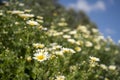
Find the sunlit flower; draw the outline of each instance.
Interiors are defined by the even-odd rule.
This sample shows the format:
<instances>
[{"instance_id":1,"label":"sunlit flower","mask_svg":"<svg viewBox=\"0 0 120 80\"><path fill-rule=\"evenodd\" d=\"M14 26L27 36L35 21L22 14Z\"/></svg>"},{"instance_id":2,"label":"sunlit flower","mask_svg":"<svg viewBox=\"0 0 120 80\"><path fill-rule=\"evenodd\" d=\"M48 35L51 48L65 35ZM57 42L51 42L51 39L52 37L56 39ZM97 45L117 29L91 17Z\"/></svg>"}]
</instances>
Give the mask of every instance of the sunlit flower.
<instances>
[{"instance_id":1,"label":"sunlit flower","mask_svg":"<svg viewBox=\"0 0 120 80\"><path fill-rule=\"evenodd\" d=\"M63 52L61 51L55 51L54 54L58 55L63 56Z\"/></svg>"},{"instance_id":2,"label":"sunlit flower","mask_svg":"<svg viewBox=\"0 0 120 80\"><path fill-rule=\"evenodd\" d=\"M68 43L69 42L73 44L76 42L74 39L68 39Z\"/></svg>"},{"instance_id":3,"label":"sunlit flower","mask_svg":"<svg viewBox=\"0 0 120 80\"><path fill-rule=\"evenodd\" d=\"M103 79L106 80L110 80L107 78Z\"/></svg>"},{"instance_id":4,"label":"sunlit flower","mask_svg":"<svg viewBox=\"0 0 120 80\"><path fill-rule=\"evenodd\" d=\"M14 11L10 11L7 13L16 14L23 14L24 12L23 11L15 10Z\"/></svg>"},{"instance_id":5,"label":"sunlit flower","mask_svg":"<svg viewBox=\"0 0 120 80\"><path fill-rule=\"evenodd\" d=\"M35 16L32 14L19 14L20 17L25 19L26 18L31 18Z\"/></svg>"},{"instance_id":6,"label":"sunlit flower","mask_svg":"<svg viewBox=\"0 0 120 80\"><path fill-rule=\"evenodd\" d=\"M19 6L22 6L20 7L24 6L24 3L19 3Z\"/></svg>"},{"instance_id":7,"label":"sunlit flower","mask_svg":"<svg viewBox=\"0 0 120 80\"><path fill-rule=\"evenodd\" d=\"M51 48L54 50L61 49L63 47L59 45L56 45Z\"/></svg>"},{"instance_id":8,"label":"sunlit flower","mask_svg":"<svg viewBox=\"0 0 120 80\"><path fill-rule=\"evenodd\" d=\"M77 43L75 44L79 45L83 45L83 41L81 40L75 42Z\"/></svg>"},{"instance_id":9,"label":"sunlit flower","mask_svg":"<svg viewBox=\"0 0 120 80\"><path fill-rule=\"evenodd\" d=\"M99 42L101 40L105 41L103 40L105 40L104 36L98 35L100 36L96 36L93 40L95 42Z\"/></svg>"},{"instance_id":10,"label":"sunlit flower","mask_svg":"<svg viewBox=\"0 0 120 80\"><path fill-rule=\"evenodd\" d=\"M92 32L94 33L97 33L98 31L98 29L94 28L92 28Z\"/></svg>"},{"instance_id":11,"label":"sunlit flower","mask_svg":"<svg viewBox=\"0 0 120 80\"><path fill-rule=\"evenodd\" d=\"M62 52L65 53L74 53L76 52L72 49L68 48L62 48Z\"/></svg>"},{"instance_id":12,"label":"sunlit flower","mask_svg":"<svg viewBox=\"0 0 120 80\"><path fill-rule=\"evenodd\" d=\"M50 57L50 59L52 59L56 58L56 57L53 53Z\"/></svg>"},{"instance_id":13,"label":"sunlit flower","mask_svg":"<svg viewBox=\"0 0 120 80\"><path fill-rule=\"evenodd\" d=\"M60 74L60 76L56 76L56 79L54 80L65 80L65 76L61 76Z\"/></svg>"},{"instance_id":14,"label":"sunlit flower","mask_svg":"<svg viewBox=\"0 0 120 80\"><path fill-rule=\"evenodd\" d=\"M71 30L69 29L63 29L63 32L69 32Z\"/></svg>"},{"instance_id":15,"label":"sunlit flower","mask_svg":"<svg viewBox=\"0 0 120 80\"><path fill-rule=\"evenodd\" d=\"M43 20L37 19L36 21L40 23L43 23Z\"/></svg>"},{"instance_id":16,"label":"sunlit flower","mask_svg":"<svg viewBox=\"0 0 120 80\"><path fill-rule=\"evenodd\" d=\"M93 67L97 66L99 64L96 62L100 61L100 59L95 57L90 56L89 59L90 57L90 66Z\"/></svg>"},{"instance_id":17,"label":"sunlit flower","mask_svg":"<svg viewBox=\"0 0 120 80\"><path fill-rule=\"evenodd\" d=\"M36 48L44 48L45 45L40 43L35 43L32 45Z\"/></svg>"},{"instance_id":18,"label":"sunlit flower","mask_svg":"<svg viewBox=\"0 0 120 80\"><path fill-rule=\"evenodd\" d=\"M42 20L44 18L41 16L37 16L37 18Z\"/></svg>"},{"instance_id":19,"label":"sunlit flower","mask_svg":"<svg viewBox=\"0 0 120 80\"><path fill-rule=\"evenodd\" d=\"M35 21L30 20L26 22L28 24L32 26L36 26L40 24L39 23Z\"/></svg>"},{"instance_id":20,"label":"sunlit flower","mask_svg":"<svg viewBox=\"0 0 120 80\"><path fill-rule=\"evenodd\" d=\"M91 36L87 34L83 34L84 39L85 38L89 38Z\"/></svg>"},{"instance_id":21,"label":"sunlit flower","mask_svg":"<svg viewBox=\"0 0 120 80\"><path fill-rule=\"evenodd\" d=\"M79 30L84 33L87 33L88 31L86 27L87 26L83 26L79 25L77 29L78 30Z\"/></svg>"},{"instance_id":22,"label":"sunlit flower","mask_svg":"<svg viewBox=\"0 0 120 80\"><path fill-rule=\"evenodd\" d=\"M75 50L78 52L82 51L81 50L81 48L79 47L75 47Z\"/></svg>"},{"instance_id":23,"label":"sunlit flower","mask_svg":"<svg viewBox=\"0 0 120 80\"><path fill-rule=\"evenodd\" d=\"M63 32L57 32L52 35L54 36L58 36L63 35Z\"/></svg>"},{"instance_id":24,"label":"sunlit flower","mask_svg":"<svg viewBox=\"0 0 120 80\"><path fill-rule=\"evenodd\" d=\"M102 69L107 70L107 66L103 64L100 64L100 66Z\"/></svg>"},{"instance_id":25,"label":"sunlit flower","mask_svg":"<svg viewBox=\"0 0 120 80\"><path fill-rule=\"evenodd\" d=\"M67 23L63 22L59 22L58 25L59 26L67 26Z\"/></svg>"},{"instance_id":26,"label":"sunlit flower","mask_svg":"<svg viewBox=\"0 0 120 80\"><path fill-rule=\"evenodd\" d=\"M70 66L70 71L72 72L76 70L77 68L77 66L73 65L74 66Z\"/></svg>"},{"instance_id":27,"label":"sunlit flower","mask_svg":"<svg viewBox=\"0 0 120 80\"><path fill-rule=\"evenodd\" d=\"M47 31L49 29L45 27L43 28L42 29L42 30Z\"/></svg>"},{"instance_id":28,"label":"sunlit flower","mask_svg":"<svg viewBox=\"0 0 120 80\"><path fill-rule=\"evenodd\" d=\"M73 35L75 39L76 37L77 39L81 37L79 33L77 35L77 33Z\"/></svg>"},{"instance_id":29,"label":"sunlit flower","mask_svg":"<svg viewBox=\"0 0 120 80\"><path fill-rule=\"evenodd\" d=\"M88 47L92 47L93 46L92 42L88 41L86 41L85 46Z\"/></svg>"},{"instance_id":30,"label":"sunlit flower","mask_svg":"<svg viewBox=\"0 0 120 80\"><path fill-rule=\"evenodd\" d=\"M111 70L115 70L116 68L116 66L114 65L110 65L108 68Z\"/></svg>"},{"instance_id":31,"label":"sunlit flower","mask_svg":"<svg viewBox=\"0 0 120 80\"><path fill-rule=\"evenodd\" d=\"M24 12L31 12L33 10L29 9L25 9Z\"/></svg>"},{"instance_id":32,"label":"sunlit flower","mask_svg":"<svg viewBox=\"0 0 120 80\"><path fill-rule=\"evenodd\" d=\"M37 60L41 62L47 60L49 57L48 52L45 52L41 51L36 53L35 52L33 59Z\"/></svg>"},{"instance_id":33,"label":"sunlit flower","mask_svg":"<svg viewBox=\"0 0 120 80\"><path fill-rule=\"evenodd\" d=\"M94 57L90 56L89 59L90 57L90 61L95 62L101 61L99 60L101 59Z\"/></svg>"},{"instance_id":34,"label":"sunlit flower","mask_svg":"<svg viewBox=\"0 0 120 80\"><path fill-rule=\"evenodd\" d=\"M27 56L27 60L29 63L32 59L30 55L28 58Z\"/></svg>"},{"instance_id":35,"label":"sunlit flower","mask_svg":"<svg viewBox=\"0 0 120 80\"><path fill-rule=\"evenodd\" d=\"M105 40L105 37L101 35L102 36L98 36L99 39L101 40Z\"/></svg>"},{"instance_id":36,"label":"sunlit flower","mask_svg":"<svg viewBox=\"0 0 120 80\"><path fill-rule=\"evenodd\" d=\"M69 35L63 35L63 38L68 39L72 37Z\"/></svg>"},{"instance_id":37,"label":"sunlit flower","mask_svg":"<svg viewBox=\"0 0 120 80\"><path fill-rule=\"evenodd\" d=\"M70 31L69 34L73 35L77 33L77 31L75 29L74 31Z\"/></svg>"},{"instance_id":38,"label":"sunlit flower","mask_svg":"<svg viewBox=\"0 0 120 80\"><path fill-rule=\"evenodd\" d=\"M4 13L0 13L0 16L4 15L2 14Z\"/></svg>"},{"instance_id":39,"label":"sunlit flower","mask_svg":"<svg viewBox=\"0 0 120 80\"><path fill-rule=\"evenodd\" d=\"M55 46L59 44L56 43L50 43L50 46Z\"/></svg>"},{"instance_id":40,"label":"sunlit flower","mask_svg":"<svg viewBox=\"0 0 120 80\"><path fill-rule=\"evenodd\" d=\"M15 22L15 25L21 24L19 22Z\"/></svg>"},{"instance_id":41,"label":"sunlit flower","mask_svg":"<svg viewBox=\"0 0 120 80\"><path fill-rule=\"evenodd\" d=\"M101 46L99 45L97 45L93 47L97 50L100 50Z\"/></svg>"}]
</instances>

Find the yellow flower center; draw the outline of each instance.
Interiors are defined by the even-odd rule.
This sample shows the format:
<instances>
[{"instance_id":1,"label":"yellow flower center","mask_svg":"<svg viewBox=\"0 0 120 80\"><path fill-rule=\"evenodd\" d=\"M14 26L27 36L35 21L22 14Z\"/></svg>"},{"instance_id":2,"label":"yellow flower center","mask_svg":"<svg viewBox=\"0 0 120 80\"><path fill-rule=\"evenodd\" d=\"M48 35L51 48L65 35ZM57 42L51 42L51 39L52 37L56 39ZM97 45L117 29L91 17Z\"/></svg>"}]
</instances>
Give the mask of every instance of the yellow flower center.
<instances>
[{"instance_id":1,"label":"yellow flower center","mask_svg":"<svg viewBox=\"0 0 120 80\"><path fill-rule=\"evenodd\" d=\"M42 60L46 57L43 55L39 55L41 56L37 56L38 61L39 60Z\"/></svg>"}]
</instances>

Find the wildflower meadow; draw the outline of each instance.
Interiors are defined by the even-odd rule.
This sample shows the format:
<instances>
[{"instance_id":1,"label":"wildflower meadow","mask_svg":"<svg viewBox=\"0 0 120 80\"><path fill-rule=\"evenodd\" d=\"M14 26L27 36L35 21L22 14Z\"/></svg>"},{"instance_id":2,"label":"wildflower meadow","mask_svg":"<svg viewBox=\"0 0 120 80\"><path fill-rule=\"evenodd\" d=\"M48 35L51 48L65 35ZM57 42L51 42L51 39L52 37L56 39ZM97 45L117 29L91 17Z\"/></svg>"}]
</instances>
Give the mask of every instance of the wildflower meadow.
<instances>
[{"instance_id":1,"label":"wildflower meadow","mask_svg":"<svg viewBox=\"0 0 120 80\"><path fill-rule=\"evenodd\" d=\"M116 44L110 37L106 38L102 35L99 31L87 18L87 16L82 20L75 22L74 23L75 17L76 16L72 16L72 10L71 12L64 9L65 8L59 5L61 4L55 3L55 0L48 0L48 2L45 2L45 0L32 0L20 1L12 0L14 1L10 1L8 5L4 5L0 6L0 80L120 80L120 60L119 62L120 54L120 44Z\"/></svg>"}]
</instances>

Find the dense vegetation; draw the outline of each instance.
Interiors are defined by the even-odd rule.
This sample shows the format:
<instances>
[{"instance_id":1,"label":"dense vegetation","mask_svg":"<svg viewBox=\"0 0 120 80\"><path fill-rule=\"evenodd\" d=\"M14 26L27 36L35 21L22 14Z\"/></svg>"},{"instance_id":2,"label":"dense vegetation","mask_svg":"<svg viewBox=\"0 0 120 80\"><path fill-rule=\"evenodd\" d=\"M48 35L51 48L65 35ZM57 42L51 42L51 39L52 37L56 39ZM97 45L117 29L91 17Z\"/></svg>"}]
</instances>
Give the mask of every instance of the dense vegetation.
<instances>
[{"instance_id":1,"label":"dense vegetation","mask_svg":"<svg viewBox=\"0 0 120 80\"><path fill-rule=\"evenodd\" d=\"M75 11L71 9L67 10L62 6L58 4L56 0L50 0L46 2L45 0L26 0L21 2L15 1L11 1L5 6L0 6L0 80L120 80L120 60L119 62L120 54L120 46L114 43L111 38L104 38L104 36L102 36L94 23L90 21L88 17L86 16L84 12L80 11L81 12L75 12Z\"/></svg>"}]
</instances>

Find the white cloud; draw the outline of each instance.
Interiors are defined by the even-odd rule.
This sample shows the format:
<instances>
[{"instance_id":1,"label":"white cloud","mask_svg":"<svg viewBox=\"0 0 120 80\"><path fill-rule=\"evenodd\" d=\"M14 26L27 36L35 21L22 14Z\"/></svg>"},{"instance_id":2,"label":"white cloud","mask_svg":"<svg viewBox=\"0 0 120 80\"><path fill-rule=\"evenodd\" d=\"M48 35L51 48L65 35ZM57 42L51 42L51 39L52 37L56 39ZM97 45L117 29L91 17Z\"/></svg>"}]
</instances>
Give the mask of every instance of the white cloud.
<instances>
[{"instance_id":1,"label":"white cloud","mask_svg":"<svg viewBox=\"0 0 120 80\"><path fill-rule=\"evenodd\" d=\"M97 2L93 4L91 4L86 0L79 0L75 3L73 3L68 6L68 8L74 8L76 10L82 10L86 12L97 11L99 10L104 11L106 8L105 3L101 0L97 0Z\"/></svg>"},{"instance_id":2,"label":"white cloud","mask_svg":"<svg viewBox=\"0 0 120 80\"><path fill-rule=\"evenodd\" d=\"M110 28L106 28L105 31L106 34L110 35L115 34L115 30L114 30Z\"/></svg>"}]
</instances>

